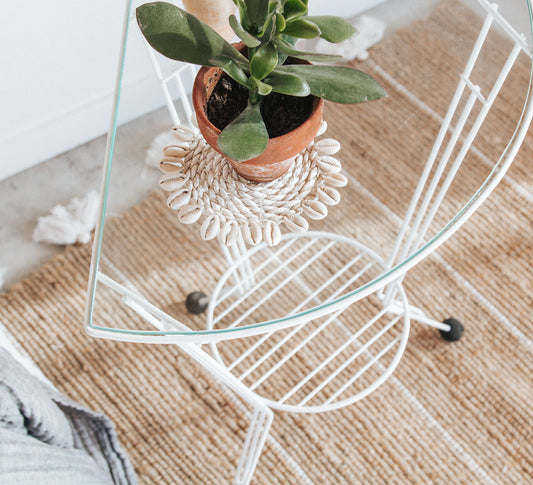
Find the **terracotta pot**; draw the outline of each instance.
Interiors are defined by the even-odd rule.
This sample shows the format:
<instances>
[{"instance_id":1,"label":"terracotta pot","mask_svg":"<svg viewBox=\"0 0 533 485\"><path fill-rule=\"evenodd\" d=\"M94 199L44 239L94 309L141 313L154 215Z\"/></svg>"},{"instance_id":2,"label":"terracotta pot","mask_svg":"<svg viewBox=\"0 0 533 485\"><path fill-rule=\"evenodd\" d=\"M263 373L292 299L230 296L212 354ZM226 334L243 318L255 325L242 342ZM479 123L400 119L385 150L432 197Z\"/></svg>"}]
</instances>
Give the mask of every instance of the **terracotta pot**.
<instances>
[{"instance_id":1,"label":"terracotta pot","mask_svg":"<svg viewBox=\"0 0 533 485\"><path fill-rule=\"evenodd\" d=\"M294 157L309 145L314 138L322 122L323 106L323 99L315 97L312 112L308 119L296 129L284 135L269 140L266 150L258 157L242 162L235 161L225 157L240 176L254 182L269 182L283 175L290 167ZM207 101L223 73L221 69L216 68L202 67L197 74L193 87L192 98L200 130L208 144L218 152L222 154L217 144L218 137L221 131L208 120L206 112ZM236 48L245 47L236 44Z\"/></svg>"}]
</instances>

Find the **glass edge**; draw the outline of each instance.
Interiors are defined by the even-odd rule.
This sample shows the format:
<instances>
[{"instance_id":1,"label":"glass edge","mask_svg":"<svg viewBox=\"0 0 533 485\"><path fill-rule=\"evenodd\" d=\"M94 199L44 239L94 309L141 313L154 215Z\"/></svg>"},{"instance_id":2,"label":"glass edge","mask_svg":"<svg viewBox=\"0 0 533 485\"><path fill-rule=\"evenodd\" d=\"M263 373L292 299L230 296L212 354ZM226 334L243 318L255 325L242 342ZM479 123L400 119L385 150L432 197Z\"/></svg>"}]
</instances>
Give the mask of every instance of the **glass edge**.
<instances>
[{"instance_id":1,"label":"glass edge","mask_svg":"<svg viewBox=\"0 0 533 485\"><path fill-rule=\"evenodd\" d=\"M510 149L515 142L516 137L524 121L525 114L531 102L531 94L533 83L533 60L532 60L526 97L523 108L515 129L510 139L497 162L481 186L469 200L442 229L415 252L403 261L370 282L330 302L319 305L300 313L276 319L244 326L226 329L179 331L170 331L132 330L108 327L93 324L92 315L89 324L92 329L120 334L164 336L190 336L219 335L270 326L306 316L337 304L353 297L371 287L376 285L376 292L379 288L379 283L395 273L402 274L401 270L451 229L482 194L494 176L498 173L502 163ZM526 0L528 11L530 31L529 40L533 46L533 15L530 0ZM102 217L99 245L99 253L101 248L101 240L105 218ZM94 284L96 287L96 275L99 267L95 264L94 277ZM116 119L115 122L112 144L114 144L116 129ZM105 199L107 201L109 179L106 186ZM123 72L125 55L124 56L121 69L121 78ZM132 0L128 0L130 10ZM117 102L115 113L118 109L119 102ZM111 165L112 154L108 164Z\"/></svg>"}]
</instances>

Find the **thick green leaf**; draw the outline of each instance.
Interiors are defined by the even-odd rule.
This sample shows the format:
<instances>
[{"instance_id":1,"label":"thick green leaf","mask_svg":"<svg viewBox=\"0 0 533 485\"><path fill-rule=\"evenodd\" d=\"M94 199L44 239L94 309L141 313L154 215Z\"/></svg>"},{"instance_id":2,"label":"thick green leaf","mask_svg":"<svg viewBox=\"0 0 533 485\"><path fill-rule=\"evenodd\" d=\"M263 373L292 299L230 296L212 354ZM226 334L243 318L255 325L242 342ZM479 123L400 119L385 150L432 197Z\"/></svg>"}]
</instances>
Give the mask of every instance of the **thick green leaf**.
<instances>
[{"instance_id":1,"label":"thick green leaf","mask_svg":"<svg viewBox=\"0 0 533 485\"><path fill-rule=\"evenodd\" d=\"M320 37L329 42L336 43L341 42L353 36L357 31L348 21L342 18L334 16L308 16L304 19L318 26L320 33Z\"/></svg>"},{"instance_id":2,"label":"thick green leaf","mask_svg":"<svg viewBox=\"0 0 533 485\"><path fill-rule=\"evenodd\" d=\"M269 3L268 14L270 15L274 13L278 9L280 5L279 0L270 0Z\"/></svg>"},{"instance_id":3,"label":"thick green leaf","mask_svg":"<svg viewBox=\"0 0 533 485\"><path fill-rule=\"evenodd\" d=\"M284 28L285 30L286 23L285 19L281 14L277 14L276 17L275 21L276 23L276 31L279 33L283 32Z\"/></svg>"},{"instance_id":4,"label":"thick green leaf","mask_svg":"<svg viewBox=\"0 0 533 485\"><path fill-rule=\"evenodd\" d=\"M260 104L249 104L238 117L222 131L218 139L218 146L225 155L234 160L239 161L245 161L256 157L263 153L267 146L269 138L268 133L260 112Z\"/></svg>"},{"instance_id":5,"label":"thick green leaf","mask_svg":"<svg viewBox=\"0 0 533 485\"><path fill-rule=\"evenodd\" d=\"M321 54L309 52L304 52L297 49L290 44L280 38L276 40L277 47L285 54L297 58L307 60L311 62L315 62L326 63L336 62L343 58L341 56L335 55Z\"/></svg>"},{"instance_id":6,"label":"thick green leaf","mask_svg":"<svg viewBox=\"0 0 533 485\"><path fill-rule=\"evenodd\" d=\"M293 47L297 44L298 39L294 37L286 35L283 33L277 37L274 41L276 42L280 39L282 40L290 46L288 47ZM280 49L278 43L278 50L279 48L278 57L278 65L283 65L288 55Z\"/></svg>"},{"instance_id":7,"label":"thick green leaf","mask_svg":"<svg viewBox=\"0 0 533 485\"><path fill-rule=\"evenodd\" d=\"M315 38L320 35L320 30L317 25L302 18L298 18L287 22L286 26L283 33L298 38L311 39Z\"/></svg>"},{"instance_id":8,"label":"thick green leaf","mask_svg":"<svg viewBox=\"0 0 533 485\"><path fill-rule=\"evenodd\" d=\"M296 75L287 73L279 73L275 71L267 78L266 82L272 87L272 91L283 94L302 97L308 96L311 92L309 84L304 80Z\"/></svg>"},{"instance_id":9,"label":"thick green leaf","mask_svg":"<svg viewBox=\"0 0 533 485\"><path fill-rule=\"evenodd\" d=\"M250 62L250 71L252 76L260 81L264 78L276 67L278 59L277 49L273 43L268 43L261 46L254 54Z\"/></svg>"},{"instance_id":10,"label":"thick green leaf","mask_svg":"<svg viewBox=\"0 0 533 485\"><path fill-rule=\"evenodd\" d=\"M260 39L263 44L270 42L273 36L275 35L276 31L275 16L271 16L266 23L264 28L260 34Z\"/></svg>"},{"instance_id":11,"label":"thick green leaf","mask_svg":"<svg viewBox=\"0 0 533 485\"><path fill-rule=\"evenodd\" d=\"M279 37L281 39L286 43L294 47L298 41L298 39L294 37L282 33Z\"/></svg>"},{"instance_id":12,"label":"thick green leaf","mask_svg":"<svg viewBox=\"0 0 533 485\"><path fill-rule=\"evenodd\" d=\"M261 30L267 20L269 4L269 0L247 0L245 1L247 12L247 16L249 21L257 26Z\"/></svg>"},{"instance_id":13,"label":"thick green leaf","mask_svg":"<svg viewBox=\"0 0 533 485\"><path fill-rule=\"evenodd\" d=\"M239 16L244 27L246 28L250 27L249 26L247 22L246 7L244 0L233 0L233 2L237 5L239 12Z\"/></svg>"},{"instance_id":14,"label":"thick green leaf","mask_svg":"<svg viewBox=\"0 0 533 485\"><path fill-rule=\"evenodd\" d=\"M295 74L305 80L309 85L313 95L338 103L349 104L370 101L380 99L386 96L386 92L377 81L367 74L361 71L346 67L332 66L300 65L277 66L276 72Z\"/></svg>"},{"instance_id":15,"label":"thick green leaf","mask_svg":"<svg viewBox=\"0 0 533 485\"><path fill-rule=\"evenodd\" d=\"M247 59L210 27L192 15L174 5L164 2L155 2L142 5L136 9L137 21L142 33L150 45L156 50L165 56L175 60L206 66L210 66L209 59L215 56L223 55L230 58L242 68L247 66Z\"/></svg>"},{"instance_id":16,"label":"thick green leaf","mask_svg":"<svg viewBox=\"0 0 533 485\"><path fill-rule=\"evenodd\" d=\"M258 90L258 94L262 96L266 96L272 92L272 87L268 84L264 82L258 80L254 78L251 78L252 82Z\"/></svg>"},{"instance_id":17,"label":"thick green leaf","mask_svg":"<svg viewBox=\"0 0 533 485\"><path fill-rule=\"evenodd\" d=\"M243 41L246 46L251 48L260 46L261 42L245 30L241 25L234 14L229 17L229 23L232 29L239 38Z\"/></svg>"},{"instance_id":18,"label":"thick green leaf","mask_svg":"<svg viewBox=\"0 0 533 485\"><path fill-rule=\"evenodd\" d=\"M284 5L284 17L288 20L294 18L299 17L303 15L307 12L307 3L300 0L287 0Z\"/></svg>"},{"instance_id":19,"label":"thick green leaf","mask_svg":"<svg viewBox=\"0 0 533 485\"><path fill-rule=\"evenodd\" d=\"M243 70L231 59L227 57L223 56L215 56L209 59L209 61L212 66L220 67L233 79L237 82L246 87L249 87L250 85L248 78Z\"/></svg>"}]
</instances>

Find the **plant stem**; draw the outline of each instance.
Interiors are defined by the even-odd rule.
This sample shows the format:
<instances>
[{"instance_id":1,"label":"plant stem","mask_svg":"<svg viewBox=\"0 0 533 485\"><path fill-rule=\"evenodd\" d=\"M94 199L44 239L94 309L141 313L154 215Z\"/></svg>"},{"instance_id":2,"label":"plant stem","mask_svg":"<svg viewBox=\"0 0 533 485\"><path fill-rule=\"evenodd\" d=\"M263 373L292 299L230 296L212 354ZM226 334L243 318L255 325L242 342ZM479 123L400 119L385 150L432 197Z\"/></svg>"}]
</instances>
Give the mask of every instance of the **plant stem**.
<instances>
[{"instance_id":1,"label":"plant stem","mask_svg":"<svg viewBox=\"0 0 533 485\"><path fill-rule=\"evenodd\" d=\"M260 98L256 87L253 87L249 88L249 100L251 104L256 104L258 103ZM251 60L255 54L257 49L257 48L253 47L249 47L248 50L248 59Z\"/></svg>"},{"instance_id":2,"label":"plant stem","mask_svg":"<svg viewBox=\"0 0 533 485\"><path fill-rule=\"evenodd\" d=\"M251 104L257 104L259 101L259 95L256 89L250 89L249 92L249 100Z\"/></svg>"}]
</instances>

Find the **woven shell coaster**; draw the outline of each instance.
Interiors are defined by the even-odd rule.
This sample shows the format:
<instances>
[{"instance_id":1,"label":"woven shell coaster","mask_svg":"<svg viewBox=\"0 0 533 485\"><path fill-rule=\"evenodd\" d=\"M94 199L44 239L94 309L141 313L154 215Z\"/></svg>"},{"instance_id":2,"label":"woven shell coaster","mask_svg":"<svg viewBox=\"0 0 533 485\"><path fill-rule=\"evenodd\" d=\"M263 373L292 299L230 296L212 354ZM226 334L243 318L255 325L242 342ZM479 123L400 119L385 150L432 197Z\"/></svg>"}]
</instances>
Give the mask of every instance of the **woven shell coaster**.
<instances>
[{"instance_id":1,"label":"woven shell coaster","mask_svg":"<svg viewBox=\"0 0 533 485\"><path fill-rule=\"evenodd\" d=\"M341 143L332 139L314 140L307 148L297 155L288 171L281 177L271 182L261 183L250 182L239 176L221 154L209 146L197 129L180 126L172 130L179 142L163 147L164 157L160 162L160 169L165 173L160 180L161 188L170 193L167 202L168 207L177 211L180 222L186 224L201 223L200 232L203 239L208 240L218 237L221 243L230 246L237 242L240 233L247 245L254 245L264 240L267 245L274 246L280 242L282 226L291 232L306 232L309 225L306 218L318 220L327 216L329 206L336 205L340 200L338 188L346 186L348 180L341 173L341 164L333 155L339 151ZM316 135L321 136L328 128L325 121Z\"/></svg>"}]
</instances>

